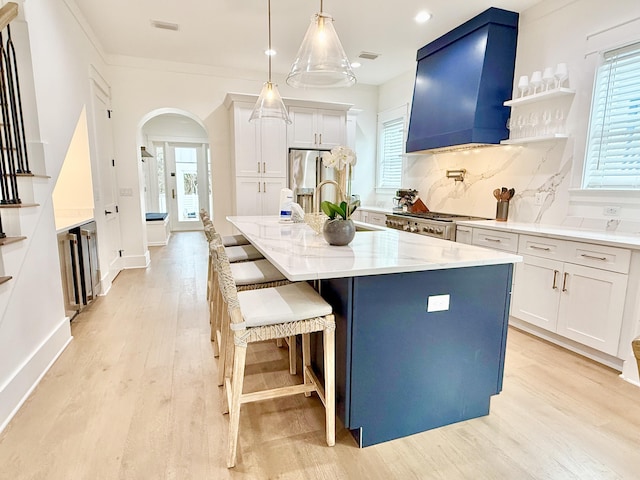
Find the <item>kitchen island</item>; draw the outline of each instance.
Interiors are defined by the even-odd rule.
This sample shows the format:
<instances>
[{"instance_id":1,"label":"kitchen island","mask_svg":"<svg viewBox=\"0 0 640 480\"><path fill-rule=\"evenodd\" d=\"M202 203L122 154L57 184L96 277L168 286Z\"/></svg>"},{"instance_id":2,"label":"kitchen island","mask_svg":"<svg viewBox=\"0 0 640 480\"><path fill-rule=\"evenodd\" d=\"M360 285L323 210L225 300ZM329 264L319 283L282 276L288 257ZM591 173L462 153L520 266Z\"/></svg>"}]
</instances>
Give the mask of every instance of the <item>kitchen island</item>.
<instances>
[{"instance_id":1,"label":"kitchen island","mask_svg":"<svg viewBox=\"0 0 640 480\"><path fill-rule=\"evenodd\" d=\"M513 263L521 261L519 256L390 229L359 231L350 245L342 247L330 246L306 224L282 223L275 217L228 217L229 221L269 260L291 281L315 281L322 296L332 305L336 318L336 411L343 424L350 429L360 446L367 446L453 423L489 414L490 397L501 392ZM321 359L321 340L313 341L313 355ZM314 361L314 368L321 370L322 364Z\"/></svg>"}]
</instances>

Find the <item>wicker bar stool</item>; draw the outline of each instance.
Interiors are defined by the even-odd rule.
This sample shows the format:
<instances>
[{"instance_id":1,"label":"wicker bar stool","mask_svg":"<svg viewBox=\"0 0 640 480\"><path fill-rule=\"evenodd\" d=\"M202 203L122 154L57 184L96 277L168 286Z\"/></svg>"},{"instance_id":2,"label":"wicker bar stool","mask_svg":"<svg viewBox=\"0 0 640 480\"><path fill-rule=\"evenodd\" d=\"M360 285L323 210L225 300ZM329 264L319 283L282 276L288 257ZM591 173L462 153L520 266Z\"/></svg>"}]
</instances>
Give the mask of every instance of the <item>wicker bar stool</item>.
<instances>
[{"instance_id":1,"label":"wicker bar stool","mask_svg":"<svg viewBox=\"0 0 640 480\"><path fill-rule=\"evenodd\" d=\"M291 283L285 276L266 259L244 262L230 264L230 269L238 291L242 291L279 286ZM209 307L211 330L211 339L214 343L214 356L219 356L221 337L220 325L222 317L225 313L223 302L219 287L217 273L217 267L214 260L216 254L215 250L220 244L220 236L216 233L209 245L210 251L209 259L211 263L208 270L212 272L211 287L211 294L209 300ZM296 360L295 339L291 338L289 342L291 346L289 351L290 361L290 374L296 374ZM219 385L223 385L223 368L219 368Z\"/></svg>"},{"instance_id":2,"label":"wicker bar stool","mask_svg":"<svg viewBox=\"0 0 640 480\"><path fill-rule=\"evenodd\" d=\"M228 313L227 319L222 326L222 351L230 361L225 363L225 378L226 404L229 414L229 427L227 465L230 469L236 463L240 410L241 404L303 393L307 396L316 391L325 407L325 433L327 445L335 445L335 322L331 307L307 282L297 282L283 286L238 292L231 271L224 247L218 244L215 257L218 270L219 285ZM247 343L287 337L301 333L303 340L303 384L288 386L243 394L243 388ZM324 364L324 388L311 368L309 333L313 332L323 332Z\"/></svg>"},{"instance_id":3,"label":"wicker bar stool","mask_svg":"<svg viewBox=\"0 0 640 480\"><path fill-rule=\"evenodd\" d=\"M234 235L229 235L221 236L224 247L234 246L250 245L250 242L243 235L238 234ZM208 212L202 208L200 211L200 217L204 227L211 226L213 227L213 223L210 218Z\"/></svg>"}]
</instances>

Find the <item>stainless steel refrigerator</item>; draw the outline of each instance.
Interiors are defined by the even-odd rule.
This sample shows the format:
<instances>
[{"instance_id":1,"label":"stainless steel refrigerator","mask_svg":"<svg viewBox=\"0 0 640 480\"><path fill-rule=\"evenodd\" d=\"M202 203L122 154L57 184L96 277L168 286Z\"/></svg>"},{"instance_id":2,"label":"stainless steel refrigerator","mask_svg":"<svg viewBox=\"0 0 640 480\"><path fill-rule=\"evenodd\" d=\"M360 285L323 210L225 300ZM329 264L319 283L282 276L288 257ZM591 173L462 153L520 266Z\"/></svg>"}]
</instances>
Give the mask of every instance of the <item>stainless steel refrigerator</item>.
<instances>
[{"instance_id":1,"label":"stainless steel refrigerator","mask_svg":"<svg viewBox=\"0 0 640 480\"><path fill-rule=\"evenodd\" d=\"M335 180L335 169L323 165L322 158L330 152L322 150L290 149L289 153L288 170L288 179L289 187L293 192L294 201L300 205L306 213L315 211L314 202L314 196L316 188L323 180ZM318 205L324 200L328 200L335 203L337 200L337 190L333 184L326 184L320 188L319 194Z\"/></svg>"}]
</instances>

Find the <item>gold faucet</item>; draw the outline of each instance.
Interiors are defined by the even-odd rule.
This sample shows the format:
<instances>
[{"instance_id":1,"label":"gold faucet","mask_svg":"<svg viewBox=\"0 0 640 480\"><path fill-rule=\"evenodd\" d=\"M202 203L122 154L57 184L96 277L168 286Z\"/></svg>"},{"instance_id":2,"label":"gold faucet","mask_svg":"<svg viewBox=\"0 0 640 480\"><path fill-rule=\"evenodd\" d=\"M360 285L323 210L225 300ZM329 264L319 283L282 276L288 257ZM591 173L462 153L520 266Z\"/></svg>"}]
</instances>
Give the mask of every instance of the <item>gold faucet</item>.
<instances>
[{"instance_id":1,"label":"gold faucet","mask_svg":"<svg viewBox=\"0 0 640 480\"><path fill-rule=\"evenodd\" d=\"M344 193L339 185L336 181L332 180L324 180L317 185L314 192L314 209L317 214L320 210L319 205L319 200L320 196L319 194L322 187L327 184L334 184L338 191L339 197L345 201Z\"/></svg>"}]
</instances>

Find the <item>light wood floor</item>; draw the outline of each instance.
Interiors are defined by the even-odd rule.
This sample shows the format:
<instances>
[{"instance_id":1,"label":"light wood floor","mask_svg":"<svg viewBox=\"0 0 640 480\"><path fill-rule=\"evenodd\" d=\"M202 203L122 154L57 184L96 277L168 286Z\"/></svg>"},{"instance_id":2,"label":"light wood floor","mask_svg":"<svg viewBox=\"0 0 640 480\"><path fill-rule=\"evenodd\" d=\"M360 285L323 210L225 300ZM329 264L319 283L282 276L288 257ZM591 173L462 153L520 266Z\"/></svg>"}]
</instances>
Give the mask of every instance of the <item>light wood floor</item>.
<instances>
[{"instance_id":1,"label":"light wood floor","mask_svg":"<svg viewBox=\"0 0 640 480\"><path fill-rule=\"evenodd\" d=\"M229 472L224 461L227 418L220 414L220 391L215 383L216 361L212 355L205 298L206 246L202 233L175 233L167 247L154 247L149 269L122 271L108 296L100 298L72 322L73 341L0 437L0 478L61 480L130 479L387 479L640 479L640 389L619 379L616 372L512 329L509 334L503 393L492 399L491 415L359 450L347 431L339 427L336 446L330 449L324 442L324 413L318 398L293 397L243 406L241 418L238 466ZM278 379L288 381L286 352L269 342L249 349L249 387Z\"/></svg>"}]
</instances>

